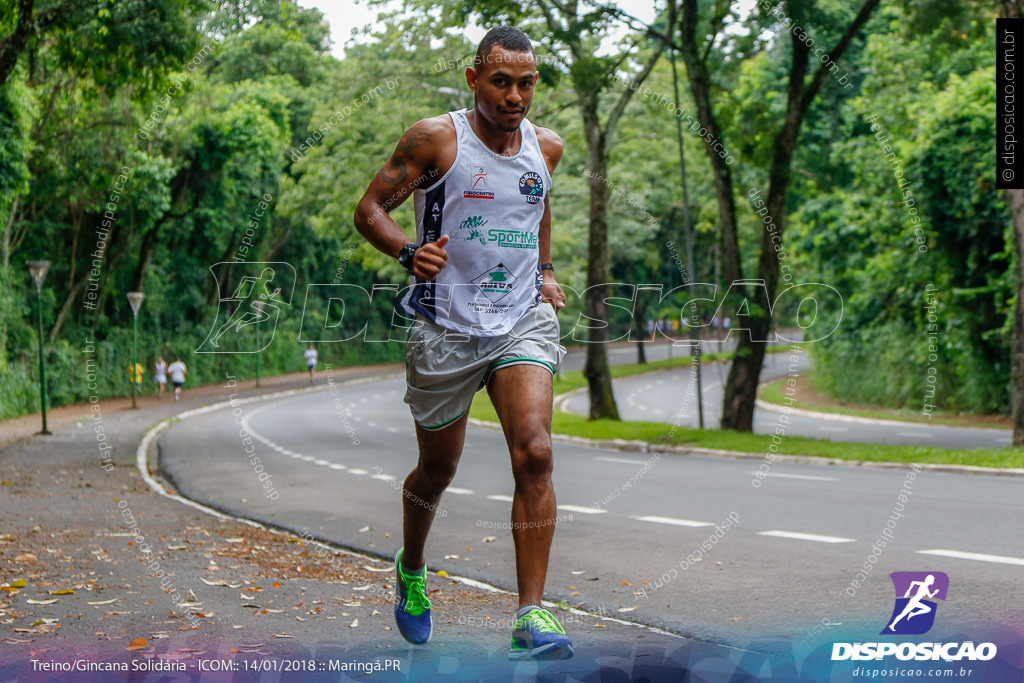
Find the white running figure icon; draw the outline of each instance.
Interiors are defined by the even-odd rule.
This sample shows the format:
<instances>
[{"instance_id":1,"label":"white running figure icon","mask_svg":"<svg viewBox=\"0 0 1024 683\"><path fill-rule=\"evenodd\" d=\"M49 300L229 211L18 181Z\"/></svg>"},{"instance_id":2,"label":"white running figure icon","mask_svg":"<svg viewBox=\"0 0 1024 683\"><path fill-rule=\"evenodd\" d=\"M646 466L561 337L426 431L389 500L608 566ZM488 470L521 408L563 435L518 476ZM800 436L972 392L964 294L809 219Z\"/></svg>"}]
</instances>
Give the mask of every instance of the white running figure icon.
<instances>
[{"instance_id":1,"label":"white running figure icon","mask_svg":"<svg viewBox=\"0 0 1024 683\"><path fill-rule=\"evenodd\" d=\"M910 599L901 613L888 627L890 631L894 631L894 627L905 615L908 621L914 616L924 614L932 611L931 607L921 602L922 598L927 597L934 597L939 591L939 587L932 591L928 589L934 584L935 579L934 575L929 574L924 581L917 581L911 582L906 593L903 597ZM911 597L911 594L914 590L916 585L918 587L915 595Z\"/></svg>"}]
</instances>

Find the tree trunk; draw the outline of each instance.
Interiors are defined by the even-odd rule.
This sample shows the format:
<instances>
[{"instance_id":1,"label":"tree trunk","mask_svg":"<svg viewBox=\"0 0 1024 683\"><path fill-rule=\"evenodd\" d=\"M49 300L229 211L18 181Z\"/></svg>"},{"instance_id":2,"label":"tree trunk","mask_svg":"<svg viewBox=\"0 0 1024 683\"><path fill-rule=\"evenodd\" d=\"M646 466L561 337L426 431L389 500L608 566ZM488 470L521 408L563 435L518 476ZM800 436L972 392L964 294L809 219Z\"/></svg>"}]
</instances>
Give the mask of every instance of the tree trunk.
<instances>
[{"instance_id":1,"label":"tree trunk","mask_svg":"<svg viewBox=\"0 0 1024 683\"><path fill-rule=\"evenodd\" d=\"M722 133L711 103L711 80L705 62L700 58L696 28L698 21L697 0L684 0L680 30L681 40L680 51L685 63L690 87L697 109L697 118L701 126L716 141L722 140ZM725 281L727 289L731 283L743 279L737 229L737 222L730 165L707 143L705 138L700 138L712 166L715 190L719 209L720 231L720 253L721 275Z\"/></svg>"},{"instance_id":2,"label":"tree trunk","mask_svg":"<svg viewBox=\"0 0 1024 683\"><path fill-rule=\"evenodd\" d=\"M587 285L585 300L585 314L590 320L584 375L588 381L590 401L589 419L620 419L613 393L607 351L607 299L610 294L608 287L610 259L608 245L607 207L609 195L607 158L604 135L600 128L597 113L597 93L583 105L584 127L588 143L590 168L589 187L590 192Z\"/></svg>"}]
</instances>

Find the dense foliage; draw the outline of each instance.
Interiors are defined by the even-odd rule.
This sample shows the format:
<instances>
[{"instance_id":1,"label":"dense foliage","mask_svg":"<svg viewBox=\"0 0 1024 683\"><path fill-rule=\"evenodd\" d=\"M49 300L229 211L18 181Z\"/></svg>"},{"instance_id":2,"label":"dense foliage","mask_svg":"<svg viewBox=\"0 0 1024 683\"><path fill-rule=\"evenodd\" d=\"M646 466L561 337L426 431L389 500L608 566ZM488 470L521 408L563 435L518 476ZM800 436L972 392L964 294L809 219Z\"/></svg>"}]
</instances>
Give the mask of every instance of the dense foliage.
<instances>
[{"instance_id":1,"label":"dense foliage","mask_svg":"<svg viewBox=\"0 0 1024 683\"><path fill-rule=\"evenodd\" d=\"M261 361L265 373L301 370L304 341L366 328L371 343L321 343L321 361L342 365L401 359L401 344L386 343L394 303L390 290L332 307L330 285L402 284L405 271L364 243L351 225L356 201L405 128L418 119L473 104L462 73L475 51L458 30L459 15L441 16L425 2L385 17L376 32L348 45L344 61L329 57L328 30L319 12L284 2L200 4L174 1L69 3L60 23L33 35L0 91L0 383L0 418L35 410L36 296L23 261L44 258L52 262L41 296L51 404L88 399L87 360L99 368L95 394L126 395L133 319L125 294L136 289L147 294L139 314L139 347L149 389L155 357L180 355L191 369L190 383L222 382L227 374L253 376L253 355L195 353L232 308L221 301L251 268L240 263L212 272L219 262L281 262L295 270L294 290ZM829 82L807 116L794 163L786 248L796 282L827 282L844 296L845 314L836 334L813 346L818 387L840 399L920 408L932 367L935 405L970 412L1009 412L1008 371L1016 260L1005 200L995 191L990 134L994 108L992 8L966 2L938 17L927 2L886 4L841 64L853 86ZM675 114L695 110L685 86L676 97L667 52L625 110L610 146L609 241L615 282L661 284L665 292L684 283L682 210ZM782 27L764 12L736 22L730 50L712 60L714 93L734 174L744 270L754 272L763 225L747 195L766 185L771 134L778 128L788 54ZM554 55L539 47L545 77L529 118L560 133L567 149L554 181L553 256L564 286L584 291L589 160L573 82ZM684 130L696 267L686 278L718 284L718 210L703 139ZM648 292L638 296L639 319L678 317L679 312ZM613 339L630 331L629 315L612 307ZM583 299L570 292L563 331L581 314ZM899 160L903 187L881 146L880 129ZM935 291L937 334L929 341L928 292ZM393 215L412 231L410 201ZM10 37L14 23L2 21L0 42Z\"/></svg>"}]
</instances>

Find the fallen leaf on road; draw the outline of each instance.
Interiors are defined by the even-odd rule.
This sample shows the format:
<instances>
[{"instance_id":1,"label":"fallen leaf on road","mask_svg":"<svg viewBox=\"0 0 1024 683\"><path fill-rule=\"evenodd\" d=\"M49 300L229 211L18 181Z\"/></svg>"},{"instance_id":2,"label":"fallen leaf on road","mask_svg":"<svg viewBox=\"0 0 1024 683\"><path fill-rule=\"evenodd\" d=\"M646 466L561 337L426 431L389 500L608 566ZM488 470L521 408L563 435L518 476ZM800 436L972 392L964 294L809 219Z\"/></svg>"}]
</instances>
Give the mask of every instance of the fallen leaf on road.
<instances>
[{"instance_id":1,"label":"fallen leaf on road","mask_svg":"<svg viewBox=\"0 0 1024 683\"><path fill-rule=\"evenodd\" d=\"M27 604L38 605L50 605L58 602L60 598L51 598L53 599L44 600L26 599Z\"/></svg>"},{"instance_id":2,"label":"fallen leaf on road","mask_svg":"<svg viewBox=\"0 0 1024 683\"><path fill-rule=\"evenodd\" d=\"M282 583L275 581L272 585L273 588L280 588L282 587Z\"/></svg>"},{"instance_id":3,"label":"fallen leaf on road","mask_svg":"<svg viewBox=\"0 0 1024 683\"><path fill-rule=\"evenodd\" d=\"M393 567L386 567L384 568L374 567L367 565L363 565L363 568L369 571L374 572L389 572L393 571Z\"/></svg>"},{"instance_id":4,"label":"fallen leaf on road","mask_svg":"<svg viewBox=\"0 0 1024 683\"><path fill-rule=\"evenodd\" d=\"M621 613L630 612L635 610L639 607L637 606L633 606L631 607L618 608L620 609L616 610Z\"/></svg>"},{"instance_id":5,"label":"fallen leaf on road","mask_svg":"<svg viewBox=\"0 0 1024 683\"><path fill-rule=\"evenodd\" d=\"M366 585L368 586L357 587L353 587L352 590L357 591L363 591L371 589L374 586L370 585Z\"/></svg>"},{"instance_id":6,"label":"fallen leaf on road","mask_svg":"<svg viewBox=\"0 0 1024 683\"><path fill-rule=\"evenodd\" d=\"M26 580L23 578L19 578L9 584L11 588L21 588L26 587Z\"/></svg>"},{"instance_id":7,"label":"fallen leaf on road","mask_svg":"<svg viewBox=\"0 0 1024 683\"><path fill-rule=\"evenodd\" d=\"M356 617L350 625L349 623L349 627L352 628L358 627L359 623L358 617L357 619Z\"/></svg>"},{"instance_id":8,"label":"fallen leaf on road","mask_svg":"<svg viewBox=\"0 0 1024 683\"><path fill-rule=\"evenodd\" d=\"M370 526L363 526L363 527L359 529L359 533L364 533L374 529Z\"/></svg>"},{"instance_id":9,"label":"fallen leaf on road","mask_svg":"<svg viewBox=\"0 0 1024 683\"><path fill-rule=\"evenodd\" d=\"M497 539L493 536L489 536L482 539L483 544L484 543L495 542Z\"/></svg>"},{"instance_id":10,"label":"fallen leaf on road","mask_svg":"<svg viewBox=\"0 0 1024 683\"><path fill-rule=\"evenodd\" d=\"M31 553L24 553L17 555L14 559L14 561L20 563L33 563L37 561L37 557Z\"/></svg>"},{"instance_id":11,"label":"fallen leaf on road","mask_svg":"<svg viewBox=\"0 0 1024 683\"><path fill-rule=\"evenodd\" d=\"M460 559L460 555L455 554L444 555L444 559Z\"/></svg>"},{"instance_id":12,"label":"fallen leaf on road","mask_svg":"<svg viewBox=\"0 0 1024 683\"><path fill-rule=\"evenodd\" d=\"M285 639L294 638L294 636L284 633L280 634L273 634L274 639L275 638L280 638Z\"/></svg>"},{"instance_id":13,"label":"fallen leaf on road","mask_svg":"<svg viewBox=\"0 0 1024 683\"><path fill-rule=\"evenodd\" d=\"M59 590L50 592L51 595L72 595L76 592L72 589L63 589Z\"/></svg>"},{"instance_id":14,"label":"fallen leaf on road","mask_svg":"<svg viewBox=\"0 0 1024 683\"><path fill-rule=\"evenodd\" d=\"M145 637L141 637L134 640L128 645L126 649L132 651L142 649L149 646L148 642Z\"/></svg>"},{"instance_id":15,"label":"fallen leaf on road","mask_svg":"<svg viewBox=\"0 0 1024 683\"><path fill-rule=\"evenodd\" d=\"M90 605L101 605L110 604L116 602L119 598L113 598L108 600L102 601L91 601L87 603Z\"/></svg>"},{"instance_id":16,"label":"fallen leaf on road","mask_svg":"<svg viewBox=\"0 0 1024 683\"><path fill-rule=\"evenodd\" d=\"M244 543L245 539L242 537L235 537L233 538L226 538L223 540L227 543Z\"/></svg>"},{"instance_id":17,"label":"fallen leaf on road","mask_svg":"<svg viewBox=\"0 0 1024 683\"><path fill-rule=\"evenodd\" d=\"M585 573L585 570L578 570L576 571L571 571L571 574L575 575L579 575Z\"/></svg>"},{"instance_id":18,"label":"fallen leaf on road","mask_svg":"<svg viewBox=\"0 0 1024 683\"><path fill-rule=\"evenodd\" d=\"M31 626L43 625L50 624L54 624L59 622L59 619L55 618L40 618L31 624Z\"/></svg>"},{"instance_id":19,"label":"fallen leaf on road","mask_svg":"<svg viewBox=\"0 0 1024 683\"><path fill-rule=\"evenodd\" d=\"M168 550L174 551L187 549L189 547L186 545L170 545L166 546L167 551Z\"/></svg>"},{"instance_id":20,"label":"fallen leaf on road","mask_svg":"<svg viewBox=\"0 0 1024 683\"><path fill-rule=\"evenodd\" d=\"M437 576L444 577L449 577L448 573L445 570L441 570L437 572Z\"/></svg>"}]
</instances>

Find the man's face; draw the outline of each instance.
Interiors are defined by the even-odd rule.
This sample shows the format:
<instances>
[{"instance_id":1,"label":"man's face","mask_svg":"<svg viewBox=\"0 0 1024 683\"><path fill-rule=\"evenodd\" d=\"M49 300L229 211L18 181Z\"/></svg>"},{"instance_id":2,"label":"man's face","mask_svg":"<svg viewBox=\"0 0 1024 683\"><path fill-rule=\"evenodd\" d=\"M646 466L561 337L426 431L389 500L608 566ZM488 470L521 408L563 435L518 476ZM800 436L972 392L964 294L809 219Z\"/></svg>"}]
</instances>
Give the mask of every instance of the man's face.
<instances>
[{"instance_id":1,"label":"man's face","mask_svg":"<svg viewBox=\"0 0 1024 683\"><path fill-rule=\"evenodd\" d=\"M529 52L513 52L495 44L479 69L467 68L467 82L475 94L475 104L477 112L499 129L508 132L516 131L529 110L538 74L534 56Z\"/></svg>"}]
</instances>

